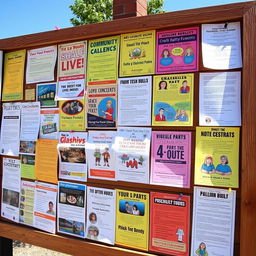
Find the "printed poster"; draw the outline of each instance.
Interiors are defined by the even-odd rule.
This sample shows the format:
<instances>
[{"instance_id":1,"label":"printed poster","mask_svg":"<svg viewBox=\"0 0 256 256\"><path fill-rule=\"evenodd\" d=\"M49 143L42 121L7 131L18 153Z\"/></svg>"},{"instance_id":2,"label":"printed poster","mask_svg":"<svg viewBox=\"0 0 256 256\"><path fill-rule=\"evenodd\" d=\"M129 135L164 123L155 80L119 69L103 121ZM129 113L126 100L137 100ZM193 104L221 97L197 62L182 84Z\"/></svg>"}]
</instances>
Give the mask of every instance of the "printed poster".
<instances>
[{"instance_id":1,"label":"printed poster","mask_svg":"<svg viewBox=\"0 0 256 256\"><path fill-rule=\"evenodd\" d=\"M26 80L26 84L30 84L40 82L54 81L54 72L57 56L57 46L49 46L47 47L35 49L29 50L28 49L27 56Z\"/></svg>"},{"instance_id":2,"label":"printed poster","mask_svg":"<svg viewBox=\"0 0 256 256\"><path fill-rule=\"evenodd\" d=\"M118 126L151 126L151 109L152 87L152 76L140 76L142 77L123 78L119 78L118 87Z\"/></svg>"},{"instance_id":3,"label":"printed poster","mask_svg":"<svg viewBox=\"0 0 256 256\"><path fill-rule=\"evenodd\" d=\"M200 111L199 116L199 122L200 126L241 126L241 72L220 72L216 73L200 73L200 78L199 89L200 87L199 106Z\"/></svg>"},{"instance_id":4,"label":"printed poster","mask_svg":"<svg viewBox=\"0 0 256 256\"><path fill-rule=\"evenodd\" d=\"M89 135L87 147L86 149L88 158L88 167L89 165L88 172L89 178L97 179L116 180L117 176L116 171L115 156L115 152L113 148L113 144L115 139L116 133L115 131L89 131Z\"/></svg>"},{"instance_id":5,"label":"printed poster","mask_svg":"<svg viewBox=\"0 0 256 256\"><path fill-rule=\"evenodd\" d=\"M153 184L168 186L188 188L190 187L191 158L191 132L180 132L158 131L153 131L152 134L151 161L151 179L150 183Z\"/></svg>"},{"instance_id":6,"label":"printed poster","mask_svg":"<svg viewBox=\"0 0 256 256\"><path fill-rule=\"evenodd\" d=\"M0 89L1 87L0 92L0 97L2 100L2 83L3 77L2 75L3 71L2 73L3 69L3 52L4 51L0 50Z\"/></svg>"},{"instance_id":7,"label":"printed poster","mask_svg":"<svg viewBox=\"0 0 256 256\"><path fill-rule=\"evenodd\" d=\"M5 53L4 60L4 71L3 86L3 90L2 101L16 101L23 100L23 86L24 70L26 54L26 50L20 50L13 52Z\"/></svg>"},{"instance_id":8,"label":"printed poster","mask_svg":"<svg viewBox=\"0 0 256 256\"><path fill-rule=\"evenodd\" d=\"M35 192L34 217L33 222L34 220L34 227L50 233L55 233L56 231L56 205L57 189L57 185L55 185L47 183L40 182L36 182Z\"/></svg>"},{"instance_id":9,"label":"printed poster","mask_svg":"<svg viewBox=\"0 0 256 256\"><path fill-rule=\"evenodd\" d=\"M60 132L59 135L58 153L59 155L59 178L68 180L87 181L87 162L86 158L85 147L87 140L87 132Z\"/></svg>"},{"instance_id":10,"label":"printed poster","mask_svg":"<svg viewBox=\"0 0 256 256\"><path fill-rule=\"evenodd\" d=\"M113 84L117 84L118 74L119 47L120 39L118 35L113 37L109 37L92 40L89 41L88 46L88 57L87 80L87 85L98 85Z\"/></svg>"},{"instance_id":11,"label":"printed poster","mask_svg":"<svg viewBox=\"0 0 256 256\"><path fill-rule=\"evenodd\" d=\"M87 41L80 41L82 42L77 42L60 45L58 47L58 83L57 98L58 100L63 99L81 99L84 97L85 89L85 83L86 63Z\"/></svg>"},{"instance_id":12,"label":"printed poster","mask_svg":"<svg viewBox=\"0 0 256 256\"><path fill-rule=\"evenodd\" d=\"M130 191L120 190L116 190L116 194L117 198L116 203L116 244L133 248L148 251L149 231L149 194L145 193Z\"/></svg>"},{"instance_id":13,"label":"printed poster","mask_svg":"<svg viewBox=\"0 0 256 256\"><path fill-rule=\"evenodd\" d=\"M100 85L98 86L88 86L87 90L88 94L87 99L87 118L88 128L116 128L117 108L117 85Z\"/></svg>"},{"instance_id":14,"label":"printed poster","mask_svg":"<svg viewBox=\"0 0 256 256\"><path fill-rule=\"evenodd\" d=\"M191 27L189 28L185 28L173 30L163 31L157 32L157 53L156 73L172 73L189 72L193 72L198 71L199 63L199 27Z\"/></svg>"},{"instance_id":15,"label":"printed poster","mask_svg":"<svg viewBox=\"0 0 256 256\"><path fill-rule=\"evenodd\" d=\"M56 92L56 88L57 84L55 83L44 83L42 84L37 84L36 91L36 95L37 101L39 101L41 105L41 108L48 107L55 107L57 106L57 102L55 100Z\"/></svg>"},{"instance_id":16,"label":"printed poster","mask_svg":"<svg viewBox=\"0 0 256 256\"><path fill-rule=\"evenodd\" d=\"M120 64L120 77L130 76L149 75L155 73L155 31L154 30L150 31L146 31L127 34L121 34L121 43Z\"/></svg>"},{"instance_id":17,"label":"printed poster","mask_svg":"<svg viewBox=\"0 0 256 256\"><path fill-rule=\"evenodd\" d=\"M2 113L1 132L1 155L18 156L19 156L20 137L20 133L21 107L21 103L3 103Z\"/></svg>"},{"instance_id":18,"label":"printed poster","mask_svg":"<svg viewBox=\"0 0 256 256\"><path fill-rule=\"evenodd\" d=\"M225 127L197 127L196 132L195 173L195 184L199 185L212 186L235 188L239 188L239 136L240 136L238 127L231 128Z\"/></svg>"},{"instance_id":19,"label":"printed poster","mask_svg":"<svg viewBox=\"0 0 256 256\"><path fill-rule=\"evenodd\" d=\"M149 160L150 150L151 132L151 128L142 128L132 127L130 128L118 128L117 134L115 139L114 148L116 156L117 179L122 181L142 183L149 184Z\"/></svg>"},{"instance_id":20,"label":"printed poster","mask_svg":"<svg viewBox=\"0 0 256 256\"><path fill-rule=\"evenodd\" d=\"M21 178L31 179L35 179L36 178L35 173L35 155L22 154L20 155L21 169Z\"/></svg>"},{"instance_id":21,"label":"printed poster","mask_svg":"<svg viewBox=\"0 0 256 256\"><path fill-rule=\"evenodd\" d=\"M87 187L87 221L86 238L93 240L98 241L105 243L114 245L115 241L115 224L116 202L116 191L111 189L100 188L94 187Z\"/></svg>"},{"instance_id":22,"label":"printed poster","mask_svg":"<svg viewBox=\"0 0 256 256\"><path fill-rule=\"evenodd\" d=\"M85 106L84 99L80 100L74 100L60 101L60 130L63 131L85 131Z\"/></svg>"},{"instance_id":23,"label":"printed poster","mask_svg":"<svg viewBox=\"0 0 256 256\"><path fill-rule=\"evenodd\" d=\"M20 201L20 209L19 222L26 225L33 226L34 224L33 218L34 212L35 191L35 182L21 180L21 184Z\"/></svg>"},{"instance_id":24,"label":"printed poster","mask_svg":"<svg viewBox=\"0 0 256 256\"><path fill-rule=\"evenodd\" d=\"M58 155L57 148L58 140L38 139L36 145L36 154L35 161L36 179L42 181L54 183L57 183L57 171Z\"/></svg>"},{"instance_id":25,"label":"printed poster","mask_svg":"<svg viewBox=\"0 0 256 256\"><path fill-rule=\"evenodd\" d=\"M235 220L236 202L236 191L229 192L228 190L214 188L198 187L194 187L193 219L191 250L191 256L211 255L226 256L233 256Z\"/></svg>"},{"instance_id":26,"label":"printed poster","mask_svg":"<svg viewBox=\"0 0 256 256\"><path fill-rule=\"evenodd\" d=\"M1 212L2 217L10 220L15 222L19 222L19 208L20 186L20 161L16 159L7 158L3 158L3 163L2 190Z\"/></svg>"},{"instance_id":27,"label":"printed poster","mask_svg":"<svg viewBox=\"0 0 256 256\"><path fill-rule=\"evenodd\" d=\"M41 109L40 112L41 117L39 138L46 139L58 139L59 123L59 108L49 108L47 109Z\"/></svg>"},{"instance_id":28,"label":"printed poster","mask_svg":"<svg viewBox=\"0 0 256 256\"><path fill-rule=\"evenodd\" d=\"M150 196L151 200L150 209L150 250L160 253L164 253L169 255L182 256L189 256L189 251L190 221L190 197L182 195L161 193L155 192L151 192Z\"/></svg>"},{"instance_id":29,"label":"printed poster","mask_svg":"<svg viewBox=\"0 0 256 256\"><path fill-rule=\"evenodd\" d=\"M152 124L154 126L193 126L193 110L194 78L194 74L178 74L176 75L170 75L154 76L153 95L153 101Z\"/></svg>"},{"instance_id":30,"label":"printed poster","mask_svg":"<svg viewBox=\"0 0 256 256\"><path fill-rule=\"evenodd\" d=\"M85 228L86 224L85 222L86 192L86 186L84 185L75 183L59 182L58 187L59 185L58 194L58 220L57 224L58 232L78 237L85 238Z\"/></svg>"}]
</instances>

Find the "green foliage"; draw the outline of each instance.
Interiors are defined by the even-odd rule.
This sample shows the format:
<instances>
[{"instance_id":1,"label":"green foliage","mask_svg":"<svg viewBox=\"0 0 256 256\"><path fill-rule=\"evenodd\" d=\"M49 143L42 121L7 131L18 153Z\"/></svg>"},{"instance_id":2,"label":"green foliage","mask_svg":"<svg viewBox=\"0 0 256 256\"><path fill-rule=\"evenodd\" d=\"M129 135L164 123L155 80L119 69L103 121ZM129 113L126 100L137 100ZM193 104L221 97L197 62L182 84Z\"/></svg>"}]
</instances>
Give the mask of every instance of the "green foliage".
<instances>
[{"instance_id":1,"label":"green foliage","mask_svg":"<svg viewBox=\"0 0 256 256\"><path fill-rule=\"evenodd\" d=\"M71 22L73 26L77 26L81 25L94 23L107 21L112 20L113 15L112 11L113 7L113 0L74 0L74 4L70 5L69 7L73 13L75 17L70 19ZM154 14L166 12L163 9L163 4L164 0L148 0L148 14Z\"/></svg>"}]
</instances>

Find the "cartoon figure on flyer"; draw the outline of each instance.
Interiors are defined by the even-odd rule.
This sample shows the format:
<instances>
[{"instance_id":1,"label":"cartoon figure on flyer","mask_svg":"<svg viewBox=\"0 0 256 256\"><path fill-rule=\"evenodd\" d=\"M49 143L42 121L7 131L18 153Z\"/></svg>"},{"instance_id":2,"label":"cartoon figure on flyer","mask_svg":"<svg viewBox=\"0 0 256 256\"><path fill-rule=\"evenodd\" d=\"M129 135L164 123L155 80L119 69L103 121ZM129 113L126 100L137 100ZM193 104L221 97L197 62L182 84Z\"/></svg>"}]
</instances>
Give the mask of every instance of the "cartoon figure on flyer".
<instances>
[{"instance_id":1,"label":"cartoon figure on flyer","mask_svg":"<svg viewBox=\"0 0 256 256\"><path fill-rule=\"evenodd\" d=\"M176 234L178 237L178 242L183 242L183 239L184 233L183 229L178 228L176 232Z\"/></svg>"},{"instance_id":2,"label":"cartoon figure on flyer","mask_svg":"<svg viewBox=\"0 0 256 256\"><path fill-rule=\"evenodd\" d=\"M104 162L104 166L110 167L109 166L109 160L110 158L109 149L110 148L106 147L104 152L102 154Z\"/></svg>"},{"instance_id":3,"label":"cartoon figure on flyer","mask_svg":"<svg viewBox=\"0 0 256 256\"><path fill-rule=\"evenodd\" d=\"M184 58L184 63L187 64L191 64L194 60L194 52L192 47L190 47L192 46L188 47L185 49Z\"/></svg>"},{"instance_id":4,"label":"cartoon figure on flyer","mask_svg":"<svg viewBox=\"0 0 256 256\"><path fill-rule=\"evenodd\" d=\"M138 164L142 166L144 161L146 160L142 157L144 156L140 156L138 160L139 160Z\"/></svg>"},{"instance_id":5,"label":"cartoon figure on flyer","mask_svg":"<svg viewBox=\"0 0 256 256\"><path fill-rule=\"evenodd\" d=\"M187 80L185 80L182 82L182 86L180 88L179 92L182 93L189 93L190 91L190 86L188 86L188 84Z\"/></svg>"},{"instance_id":6,"label":"cartoon figure on flyer","mask_svg":"<svg viewBox=\"0 0 256 256\"><path fill-rule=\"evenodd\" d=\"M228 157L224 155L223 154L220 158L220 164L217 165L215 171L217 174L224 175L231 175L232 173L231 167L228 164Z\"/></svg>"},{"instance_id":7,"label":"cartoon figure on flyer","mask_svg":"<svg viewBox=\"0 0 256 256\"><path fill-rule=\"evenodd\" d=\"M126 166L127 168L130 167L133 169L133 168L138 169L138 162L134 157L133 160L130 160L126 162Z\"/></svg>"},{"instance_id":8,"label":"cartoon figure on flyer","mask_svg":"<svg viewBox=\"0 0 256 256\"><path fill-rule=\"evenodd\" d=\"M167 49L163 49L161 56L160 63L160 64L164 66L168 66L172 64L173 62L173 58L169 56L171 56L171 55L170 51Z\"/></svg>"},{"instance_id":9,"label":"cartoon figure on flyer","mask_svg":"<svg viewBox=\"0 0 256 256\"><path fill-rule=\"evenodd\" d=\"M201 168L201 172L209 174L211 174L215 173L215 168L213 162L213 158L211 156L207 156L204 161L204 163L203 163Z\"/></svg>"},{"instance_id":10,"label":"cartoon figure on flyer","mask_svg":"<svg viewBox=\"0 0 256 256\"><path fill-rule=\"evenodd\" d=\"M208 256L208 253L206 249L206 244L203 242L201 242L198 249L195 251L196 255L201 256Z\"/></svg>"},{"instance_id":11,"label":"cartoon figure on flyer","mask_svg":"<svg viewBox=\"0 0 256 256\"><path fill-rule=\"evenodd\" d=\"M176 113L175 120L177 120L183 122L187 122L188 120L188 116L185 110L183 109L179 109L181 110L177 110Z\"/></svg>"},{"instance_id":12,"label":"cartoon figure on flyer","mask_svg":"<svg viewBox=\"0 0 256 256\"><path fill-rule=\"evenodd\" d=\"M104 114L106 119L109 120L113 121L113 116L114 110L112 106L112 101L110 100L108 100L106 104L106 110L101 112L105 113Z\"/></svg>"},{"instance_id":13,"label":"cartoon figure on flyer","mask_svg":"<svg viewBox=\"0 0 256 256\"><path fill-rule=\"evenodd\" d=\"M160 108L159 111L159 112L155 117L155 121L166 121L166 118L164 114L165 110L164 108Z\"/></svg>"},{"instance_id":14,"label":"cartoon figure on flyer","mask_svg":"<svg viewBox=\"0 0 256 256\"><path fill-rule=\"evenodd\" d=\"M102 166L100 165L101 157L100 149L98 149L96 148L94 153L95 161L95 166Z\"/></svg>"},{"instance_id":15,"label":"cartoon figure on flyer","mask_svg":"<svg viewBox=\"0 0 256 256\"><path fill-rule=\"evenodd\" d=\"M120 156L121 160L122 160L122 164L125 164L127 160L128 161L129 160L129 156L126 154L124 154Z\"/></svg>"}]
</instances>

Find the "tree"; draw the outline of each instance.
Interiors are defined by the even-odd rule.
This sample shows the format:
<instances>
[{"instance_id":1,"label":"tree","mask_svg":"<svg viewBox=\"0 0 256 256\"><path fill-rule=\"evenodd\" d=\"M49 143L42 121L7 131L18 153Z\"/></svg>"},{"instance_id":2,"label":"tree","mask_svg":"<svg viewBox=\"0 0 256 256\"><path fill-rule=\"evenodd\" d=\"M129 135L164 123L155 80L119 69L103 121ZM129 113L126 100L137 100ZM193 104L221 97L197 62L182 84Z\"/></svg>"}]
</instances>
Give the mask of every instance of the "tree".
<instances>
[{"instance_id":1,"label":"tree","mask_svg":"<svg viewBox=\"0 0 256 256\"><path fill-rule=\"evenodd\" d=\"M70 5L69 7L73 13L75 17L70 19L72 25L77 26L81 25L94 23L108 21L112 20L113 16L113 0L74 0L74 4ZM161 13L165 12L163 8L163 4L164 0L148 0L147 7L149 16L150 14L154 14Z\"/></svg>"}]
</instances>

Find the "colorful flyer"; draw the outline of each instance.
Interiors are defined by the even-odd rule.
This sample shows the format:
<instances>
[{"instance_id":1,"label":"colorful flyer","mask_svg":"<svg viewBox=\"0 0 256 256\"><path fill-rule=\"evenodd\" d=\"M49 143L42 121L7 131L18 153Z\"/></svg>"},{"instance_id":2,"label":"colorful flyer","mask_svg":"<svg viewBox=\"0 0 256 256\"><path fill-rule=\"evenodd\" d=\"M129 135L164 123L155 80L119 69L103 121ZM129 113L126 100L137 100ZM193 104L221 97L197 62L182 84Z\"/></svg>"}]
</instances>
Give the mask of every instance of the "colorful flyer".
<instances>
[{"instance_id":1,"label":"colorful flyer","mask_svg":"<svg viewBox=\"0 0 256 256\"><path fill-rule=\"evenodd\" d=\"M88 128L116 128L117 108L117 85L100 85L98 86L88 86L87 90L88 94L87 99L87 123Z\"/></svg>"},{"instance_id":2,"label":"colorful flyer","mask_svg":"<svg viewBox=\"0 0 256 256\"><path fill-rule=\"evenodd\" d=\"M229 192L228 190L214 188L198 187L194 187L193 217L191 250L191 256L209 256L213 255L224 256L234 256L234 231L236 226L235 223L236 199L236 191Z\"/></svg>"},{"instance_id":3,"label":"colorful flyer","mask_svg":"<svg viewBox=\"0 0 256 256\"><path fill-rule=\"evenodd\" d=\"M195 163L195 184L199 185L212 186L235 188L239 188L239 147L240 129L237 127L196 127L196 140Z\"/></svg>"},{"instance_id":4,"label":"colorful flyer","mask_svg":"<svg viewBox=\"0 0 256 256\"><path fill-rule=\"evenodd\" d=\"M35 155L22 154L20 155L21 167L21 178L31 179L35 179L36 178L35 173Z\"/></svg>"},{"instance_id":5,"label":"colorful flyer","mask_svg":"<svg viewBox=\"0 0 256 256\"><path fill-rule=\"evenodd\" d=\"M125 246L147 251L148 250L149 232L149 194L145 193L130 191L120 190L116 190L116 194L117 198L116 203L116 243Z\"/></svg>"},{"instance_id":6,"label":"colorful flyer","mask_svg":"<svg viewBox=\"0 0 256 256\"><path fill-rule=\"evenodd\" d=\"M152 76L140 76L142 77L120 78L118 84L118 126L151 126L151 117L152 83Z\"/></svg>"},{"instance_id":7,"label":"colorful flyer","mask_svg":"<svg viewBox=\"0 0 256 256\"><path fill-rule=\"evenodd\" d=\"M115 241L115 232L116 196L116 191L112 189L108 189L95 187L87 187L87 219L86 238L93 240L99 241L105 243L114 245Z\"/></svg>"},{"instance_id":8,"label":"colorful flyer","mask_svg":"<svg viewBox=\"0 0 256 256\"><path fill-rule=\"evenodd\" d=\"M85 110L84 99L80 100L74 100L60 101L60 130L63 131L85 131Z\"/></svg>"},{"instance_id":9,"label":"colorful flyer","mask_svg":"<svg viewBox=\"0 0 256 256\"><path fill-rule=\"evenodd\" d=\"M152 123L153 126L193 126L193 110L194 78L194 74L176 74L174 75L164 75L154 76L153 93L153 100Z\"/></svg>"},{"instance_id":10,"label":"colorful flyer","mask_svg":"<svg viewBox=\"0 0 256 256\"><path fill-rule=\"evenodd\" d=\"M120 77L132 76L147 75L154 74L155 70L155 31L154 30L150 31L146 31L127 34L121 34L121 43L120 64Z\"/></svg>"},{"instance_id":11,"label":"colorful flyer","mask_svg":"<svg viewBox=\"0 0 256 256\"><path fill-rule=\"evenodd\" d=\"M78 184L77 183L59 182L58 187L58 219L57 224L58 232L78 237L83 238L85 237L85 233L86 219L85 215L86 211L86 185Z\"/></svg>"},{"instance_id":12,"label":"colorful flyer","mask_svg":"<svg viewBox=\"0 0 256 256\"><path fill-rule=\"evenodd\" d=\"M2 101L16 101L23 100L23 86L25 62L26 54L26 50L21 50L13 52L5 53L4 60L4 69L3 88Z\"/></svg>"},{"instance_id":13,"label":"colorful flyer","mask_svg":"<svg viewBox=\"0 0 256 256\"><path fill-rule=\"evenodd\" d=\"M164 253L169 255L182 256L189 256L189 247L190 225L190 197L183 195L161 193L155 192L151 192L150 197L150 250L160 253Z\"/></svg>"},{"instance_id":14,"label":"colorful flyer","mask_svg":"<svg viewBox=\"0 0 256 256\"><path fill-rule=\"evenodd\" d=\"M188 188L190 187L191 157L191 132L185 132L153 131L152 134L151 161L151 179L150 183L153 184L168 186Z\"/></svg>"},{"instance_id":15,"label":"colorful flyer","mask_svg":"<svg viewBox=\"0 0 256 256\"><path fill-rule=\"evenodd\" d=\"M42 48L28 50L27 55L26 81L26 84L30 84L40 82L44 82L53 81L54 79L54 73L57 56L57 47L56 45L54 46L50 46Z\"/></svg>"},{"instance_id":16,"label":"colorful flyer","mask_svg":"<svg viewBox=\"0 0 256 256\"><path fill-rule=\"evenodd\" d=\"M58 47L58 81L57 98L58 100L65 99L81 99L84 97L85 89L85 83L86 63L87 41L80 41L82 42L77 42L60 45Z\"/></svg>"},{"instance_id":17,"label":"colorful flyer","mask_svg":"<svg viewBox=\"0 0 256 256\"><path fill-rule=\"evenodd\" d=\"M2 100L2 87L3 73L3 57L4 55L2 50L0 50L0 89L1 87L0 92L0 97Z\"/></svg>"},{"instance_id":18,"label":"colorful flyer","mask_svg":"<svg viewBox=\"0 0 256 256\"><path fill-rule=\"evenodd\" d=\"M54 183L57 183L57 171L58 155L57 148L58 140L38 139L36 145L36 156L35 161L36 179L42 181Z\"/></svg>"},{"instance_id":19,"label":"colorful flyer","mask_svg":"<svg viewBox=\"0 0 256 256\"><path fill-rule=\"evenodd\" d=\"M118 73L119 47L120 40L120 36L115 36L113 37L109 37L92 40L89 41L88 46L88 57L87 80L87 85L96 85L113 84L117 84Z\"/></svg>"},{"instance_id":20,"label":"colorful flyer","mask_svg":"<svg viewBox=\"0 0 256 256\"><path fill-rule=\"evenodd\" d=\"M59 155L59 178L68 180L87 181L87 165L85 149L87 141L87 132L60 132L59 135L58 153Z\"/></svg>"},{"instance_id":21,"label":"colorful flyer","mask_svg":"<svg viewBox=\"0 0 256 256\"><path fill-rule=\"evenodd\" d=\"M113 144L115 139L116 133L115 131L89 131L89 135L87 147L88 167L89 165L88 172L89 178L98 179L116 180L117 176L116 178L115 152L113 148Z\"/></svg>"},{"instance_id":22,"label":"colorful flyer","mask_svg":"<svg viewBox=\"0 0 256 256\"><path fill-rule=\"evenodd\" d=\"M57 102L55 101L56 91L57 84L55 83L45 83L41 84L37 84L36 91L36 97L37 101L39 101L41 105L41 108L48 107L55 107L57 106Z\"/></svg>"},{"instance_id":23,"label":"colorful flyer","mask_svg":"<svg viewBox=\"0 0 256 256\"><path fill-rule=\"evenodd\" d=\"M199 63L199 27L191 27L189 28L185 28L173 30L163 31L157 32L157 46L156 55L157 53L156 62L156 74L165 73L170 73L193 72L198 71Z\"/></svg>"},{"instance_id":24,"label":"colorful flyer","mask_svg":"<svg viewBox=\"0 0 256 256\"><path fill-rule=\"evenodd\" d=\"M132 127L128 128L124 127L125 128L118 128L118 130L115 139L114 148L116 157L116 161L117 175L118 180L130 182L144 183L149 184L149 162L150 152L151 132L151 128L144 128Z\"/></svg>"}]
</instances>

